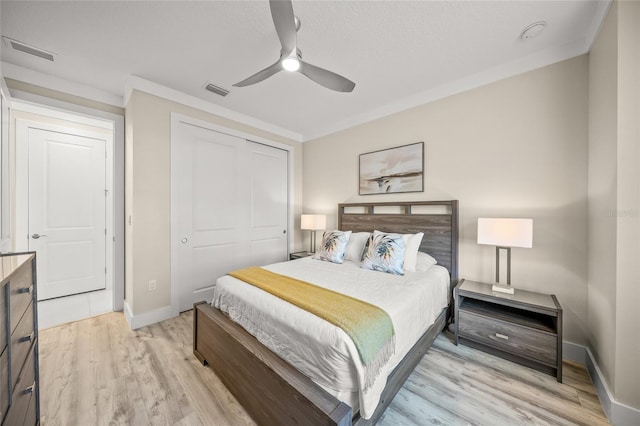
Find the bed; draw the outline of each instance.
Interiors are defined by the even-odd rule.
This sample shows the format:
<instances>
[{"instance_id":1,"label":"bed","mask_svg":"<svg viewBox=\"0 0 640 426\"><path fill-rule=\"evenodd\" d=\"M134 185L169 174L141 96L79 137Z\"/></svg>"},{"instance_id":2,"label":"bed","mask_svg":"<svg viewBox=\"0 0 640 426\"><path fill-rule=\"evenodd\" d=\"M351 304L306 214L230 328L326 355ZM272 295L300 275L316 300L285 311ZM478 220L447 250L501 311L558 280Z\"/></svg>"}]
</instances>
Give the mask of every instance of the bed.
<instances>
[{"instance_id":1,"label":"bed","mask_svg":"<svg viewBox=\"0 0 640 426\"><path fill-rule=\"evenodd\" d=\"M202 362L209 365L258 424L301 424L326 425L375 424L392 399L444 326L450 314L449 304L434 315L436 319L398 363L388 376L378 404L372 409L367 407L370 417L366 420L359 415L358 404L346 404L349 398L332 396L325 387L316 383L271 351L240 325L231 320L229 316L205 302L194 305L194 354ZM425 232L419 251L428 253L435 258L440 266L447 269L449 277L448 294L458 280L457 268L458 232L458 202L454 201L425 201L415 202L339 204L338 209L338 228L355 232L371 232L375 229L400 234ZM307 259L287 263L302 266L304 262L326 263ZM275 273L280 270L276 264Z\"/></svg>"}]
</instances>

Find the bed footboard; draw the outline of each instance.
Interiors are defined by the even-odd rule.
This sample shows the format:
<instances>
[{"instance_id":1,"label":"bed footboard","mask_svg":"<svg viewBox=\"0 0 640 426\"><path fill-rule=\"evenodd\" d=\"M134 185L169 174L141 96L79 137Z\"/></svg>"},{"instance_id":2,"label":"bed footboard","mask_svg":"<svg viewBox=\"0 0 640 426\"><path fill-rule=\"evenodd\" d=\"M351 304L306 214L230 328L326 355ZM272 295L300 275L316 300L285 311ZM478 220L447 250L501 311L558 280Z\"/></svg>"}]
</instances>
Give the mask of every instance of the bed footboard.
<instances>
[{"instance_id":1,"label":"bed footboard","mask_svg":"<svg viewBox=\"0 0 640 426\"><path fill-rule=\"evenodd\" d=\"M194 355L205 365L209 365L225 385L258 424L288 424L358 426L375 424L445 325L446 309L442 311L436 320L389 376L379 404L371 418L366 420L353 413L351 407L335 398L261 344L240 326L229 319L221 312L205 302L194 304Z\"/></svg>"},{"instance_id":2,"label":"bed footboard","mask_svg":"<svg viewBox=\"0 0 640 426\"><path fill-rule=\"evenodd\" d=\"M335 398L261 344L241 327L230 320L218 310L204 302L194 304L194 354L203 364L207 364L213 369L224 384L258 424L284 424L335 425L346 426L352 424L352 408Z\"/></svg>"}]
</instances>

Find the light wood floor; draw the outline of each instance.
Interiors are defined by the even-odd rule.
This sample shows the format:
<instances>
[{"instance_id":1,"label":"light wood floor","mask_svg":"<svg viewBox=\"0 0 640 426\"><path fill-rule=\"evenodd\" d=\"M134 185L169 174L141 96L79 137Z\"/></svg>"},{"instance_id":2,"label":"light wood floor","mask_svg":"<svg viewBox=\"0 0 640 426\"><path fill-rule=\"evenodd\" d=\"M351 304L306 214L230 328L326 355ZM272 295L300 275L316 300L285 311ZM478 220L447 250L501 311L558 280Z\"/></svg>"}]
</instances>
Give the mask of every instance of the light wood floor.
<instances>
[{"instance_id":1,"label":"light wood floor","mask_svg":"<svg viewBox=\"0 0 640 426\"><path fill-rule=\"evenodd\" d=\"M40 365L42 425L252 425L251 419L221 383L210 369L200 365L192 354L192 312L187 312L175 318L134 331L130 331L122 313L114 313L45 330L40 333ZM551 377L463 346L455 346L447 335L440 335L385 413L378 425L567 425L572 424L595 425L608 424L589 378L582 367L569 363L564 363L564 384L559 384Z\"/></svg>"}]
</instances>

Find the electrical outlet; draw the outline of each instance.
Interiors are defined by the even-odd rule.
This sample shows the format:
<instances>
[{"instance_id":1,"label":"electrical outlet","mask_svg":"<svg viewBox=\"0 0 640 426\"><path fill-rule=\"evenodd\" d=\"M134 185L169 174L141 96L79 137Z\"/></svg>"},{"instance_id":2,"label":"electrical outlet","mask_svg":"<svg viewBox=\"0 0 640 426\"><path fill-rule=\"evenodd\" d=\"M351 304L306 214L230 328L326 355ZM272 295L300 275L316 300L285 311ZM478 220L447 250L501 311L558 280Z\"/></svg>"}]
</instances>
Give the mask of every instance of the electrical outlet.
<instances>
[{"instance_id":1,"label":"electrical outlet","mask_svg":"<svg viewBox=\"0 0 640 426\"><path fill-rule=\"evenodd\" d=\"M155 291L157 287L157 283L156 280L149 280L149 291Z\"/></svg>"}]
</instances>

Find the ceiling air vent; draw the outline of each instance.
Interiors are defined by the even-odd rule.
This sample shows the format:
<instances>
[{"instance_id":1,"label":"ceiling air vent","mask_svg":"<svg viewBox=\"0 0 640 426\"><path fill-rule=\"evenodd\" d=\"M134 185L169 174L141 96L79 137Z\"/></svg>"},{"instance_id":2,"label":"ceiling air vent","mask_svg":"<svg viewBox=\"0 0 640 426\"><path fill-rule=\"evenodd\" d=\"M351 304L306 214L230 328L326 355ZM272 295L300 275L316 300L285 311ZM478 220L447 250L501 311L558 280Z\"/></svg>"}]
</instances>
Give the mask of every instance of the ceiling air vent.
<instances>
[{"instance_id":1,"label":"ceiling air vent","mask_svg":"<svg viewBox=\"0 0 640 426\"><path fill-rule=\"evenodd\" d=\"M19 41L3 36L2 38L7 46L16 50L35 56L51 61L54 61L54 54L35 47Z\"/></svg>"},{"instance_id":2,"label":"ceiling air vent","mask_svg":"<svg viewBox=\"0 0 640 426\"><path fill-rule=\"evenodd\" d=\"M224 97L228 95L229 91L221 87L220 87L210 83L205 86L205 89L211 92L221 96Z\"/></svg>"}]
</instances>

